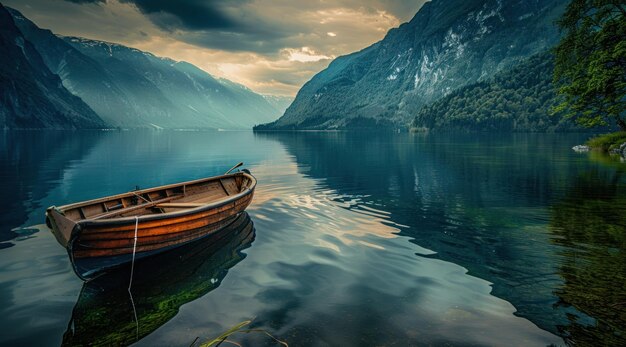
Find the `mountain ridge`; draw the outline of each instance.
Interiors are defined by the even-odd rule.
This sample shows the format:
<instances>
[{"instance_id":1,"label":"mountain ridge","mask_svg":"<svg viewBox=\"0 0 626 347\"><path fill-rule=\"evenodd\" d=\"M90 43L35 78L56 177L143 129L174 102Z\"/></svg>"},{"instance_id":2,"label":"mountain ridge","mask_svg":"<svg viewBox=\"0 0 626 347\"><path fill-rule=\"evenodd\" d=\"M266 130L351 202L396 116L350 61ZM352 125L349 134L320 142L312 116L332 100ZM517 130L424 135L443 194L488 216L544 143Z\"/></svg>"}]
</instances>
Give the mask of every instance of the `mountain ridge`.
<instances>
[{"instance_id":1,"label":"mountain ridge","mask_svg":"<svg viewBox=\"0 0 626 347\"><path fill-rule=\"evenodd\" d=\"M0 4L0 49L3 53L3 58L8 60L12 64L0 64L0 127L7 129L26 129L41 128L64 129L101 128L106 126L102 119L86 104L78 97L69 92L61 83L61 79L47 68L38 52L30 41L25 38L23 34L15 24L9 12Z\"/></svg>"},{"instance_id":2,"label":"mountain ridge","mask_svg":"<svg viewBox=\"0 0 626 347\"><path fill-rule=\"evenodd\" d=\"M276 119L281 113L260 95L243 86L227 80L217 78L189 63L175 60L116 43L85 38L56 35L49 30L40 28L16 10L8 8L19 28L39 52L48 68L60 77L64 86L88 105L111 127L128 128L195 128L218 129L246 129L258 124Z\"/></svg>"},{"instance_id":3,"label":"mountain ridge","mask_svg":"<svg viewBox=\"0 0 626 347\"><path fill-rule=\"evenodd\" d=\"M498 1L458 0L450 1L434 0L425 4L410 21L390 30L383 40L361 50L335 59L327 68L316 75L303 86L292 104L279 120L254 128L260 130L308 129L312 130L335 129L350 129L363 126L372 127L406 128L416 113L425 105L438 99L463 86L490 78L500 70L507 68L532 55L546 50L558 42L559 34L553 22L563 11L567 0Z\"/></svg>"}]
</instances>

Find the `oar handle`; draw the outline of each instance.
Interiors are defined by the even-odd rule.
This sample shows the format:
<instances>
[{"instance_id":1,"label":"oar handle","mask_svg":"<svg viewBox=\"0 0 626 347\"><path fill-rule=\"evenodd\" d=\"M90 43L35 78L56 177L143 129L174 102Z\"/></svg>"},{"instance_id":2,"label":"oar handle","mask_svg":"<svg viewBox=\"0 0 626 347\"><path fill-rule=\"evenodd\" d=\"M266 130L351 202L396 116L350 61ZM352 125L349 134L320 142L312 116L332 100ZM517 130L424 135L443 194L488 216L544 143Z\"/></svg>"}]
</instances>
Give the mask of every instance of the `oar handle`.
<instances>
[{"instance_id":1,"label":"oar handle","mask_svg":"<svg viewBox=\"0 0 626 347\"><path fill-rule=\"evenodd\" d=\"M235 169L242 166L243 165L245 164L242 162L240 162L224 173L225 175L229 173Z\"/></svg>"}]
</instances>

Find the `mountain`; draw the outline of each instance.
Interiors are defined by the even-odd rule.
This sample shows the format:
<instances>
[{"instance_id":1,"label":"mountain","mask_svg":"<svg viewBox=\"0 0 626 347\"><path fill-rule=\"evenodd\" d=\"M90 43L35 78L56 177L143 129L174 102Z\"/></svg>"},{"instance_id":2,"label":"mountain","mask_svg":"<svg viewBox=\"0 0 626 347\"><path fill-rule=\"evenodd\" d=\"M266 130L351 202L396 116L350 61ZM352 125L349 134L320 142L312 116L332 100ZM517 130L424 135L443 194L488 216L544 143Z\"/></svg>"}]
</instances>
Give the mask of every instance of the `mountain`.
<instances>
[{"instance_id":1,"label":"mountain","mask_svg":"<svg viewBox=\"0 0 626 347\"><path fill-rule=\"evenodd\" d=\"M442 97L463 86L488 79L500 70L513 66L523 59L547 50L558 41L559 34L554 22L563 12L568 0L434 0L423 5L411 21L389 31L384 39L358 52L337 58L324 70L316 75L302 87L294 101L281 118L274 122L255 129L344 129L364 127L405 127L423 106Z\"/></svg>"},{"instance_id":2,"label":"mountain","mask_svg":"<svg viewBox=\"0 0 626 347\"><path fill-rule=\"evenodd\" d=\"M254 125L274 120L283 114L260 95L243 86L224 79L217 79L191 64L158 57L150 53L112 43L76 37L61 37L38 27L16 10L10 9L16 24L41 55L47 67L54 73L59 75L64 85L68 90L81 98L111 126L127 128L149 127L162 128L210 128L239 129L250 128Z\"/></svg>"},{"instance_id":3,"label":"mountain","mask_svg":"<svg viewBox=\"0 0 626 347\"><path fill-rule=\"evenodd\" d=\"M103 120L79 98L73 95L64 87L60 79L47 68L38 52L34 47L22 34L15 24L8 11L0 4L0 53L2 51L0 69L0 127L13 129L38 128L70 129L85 128L101 128L105 126Z\"/></svg>"},{"instance_id":4,"label":"mountain","mask_svg":"<svg viewBox=\"0 0 626 347\"><path fill-rule=\"evenodd\" d=\"M275 108L280 111L280 115L282 115L291 104L293 102L294 98L289 96L271 95L264 94L263 96L266 100L271 105Z\"/></svg>"},{"instance_id":5,"label":"mountain","mask_svg":"<svg viewBox=\"0 0 626 347\"><path fill-rule=\"evenodd\" d=\"M440 99L422 108L414 118L412 128L434 130L513 131L519 132L540 131L585 131L574 123L559 116L550 116L551 109L561 102L552 83L552 77L554 66L554 56L546 51L523 61L511 68L500 72L492 79L463 87Z\"/></svg>"}]
</instances>

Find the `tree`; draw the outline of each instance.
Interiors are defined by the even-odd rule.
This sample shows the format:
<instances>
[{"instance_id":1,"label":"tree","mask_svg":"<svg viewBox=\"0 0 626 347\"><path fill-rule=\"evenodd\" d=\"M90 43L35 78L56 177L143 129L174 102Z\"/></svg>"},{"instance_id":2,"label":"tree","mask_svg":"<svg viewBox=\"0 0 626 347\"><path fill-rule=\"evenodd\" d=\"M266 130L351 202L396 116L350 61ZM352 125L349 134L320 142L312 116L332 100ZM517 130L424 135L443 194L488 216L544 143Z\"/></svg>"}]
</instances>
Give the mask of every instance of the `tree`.
<instances>
[{"instance_id":1,"label":"tree","mask_svg":"<svg viewBox=\"0 0 626 347\"><path fill-rule=\"evenodd\" d=\"M564 96L564 101L555 108L555 113L563 112L565 117L575 119L579 124L590 127L617 123L621 130L626 131L626 0L572 0L558 24L564 36L555 49L555 67L553 79L558 88L558 92Z\"/></svg>"}]
</instances>

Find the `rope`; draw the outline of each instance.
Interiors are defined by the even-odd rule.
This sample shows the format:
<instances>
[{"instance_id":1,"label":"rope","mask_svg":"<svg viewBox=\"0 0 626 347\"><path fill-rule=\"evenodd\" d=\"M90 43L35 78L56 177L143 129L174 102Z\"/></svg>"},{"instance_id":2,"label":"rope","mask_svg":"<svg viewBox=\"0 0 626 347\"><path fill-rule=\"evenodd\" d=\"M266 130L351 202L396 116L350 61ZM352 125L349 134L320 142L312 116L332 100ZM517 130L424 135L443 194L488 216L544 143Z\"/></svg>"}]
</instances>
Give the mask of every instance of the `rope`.
<instances>
[{"instance_id":1,"label":"rope","mask_svg":"<svg viewBox=\"0 0 626 347\"><path fill-rule=\"evenodd\" d=\"M135 221L136 221L135 225L134 240L133 250L131 266L130 280L129 282L128 291L130 292L132 285L133 276L134 272L134 266L136 250L137 241L138 223L138 216L135 216Z\"/></svg>"},{"instance_id":2,"label":"rope","mask_svg":"<svg viewBox=\"0 0 626 347\"><path fill-rule=\"evenodd\" d=\"M138 222L138 216L135 216L135 226L134 241L132 258L130 278L129 282L128 291L133 309L134 316L136 324L136 337L138 341L138 336L139 328L137 315L135 305L132 294L131 290L134 273L134 268L136 249L137 242Z\"/></svg>"}]
</instances>

